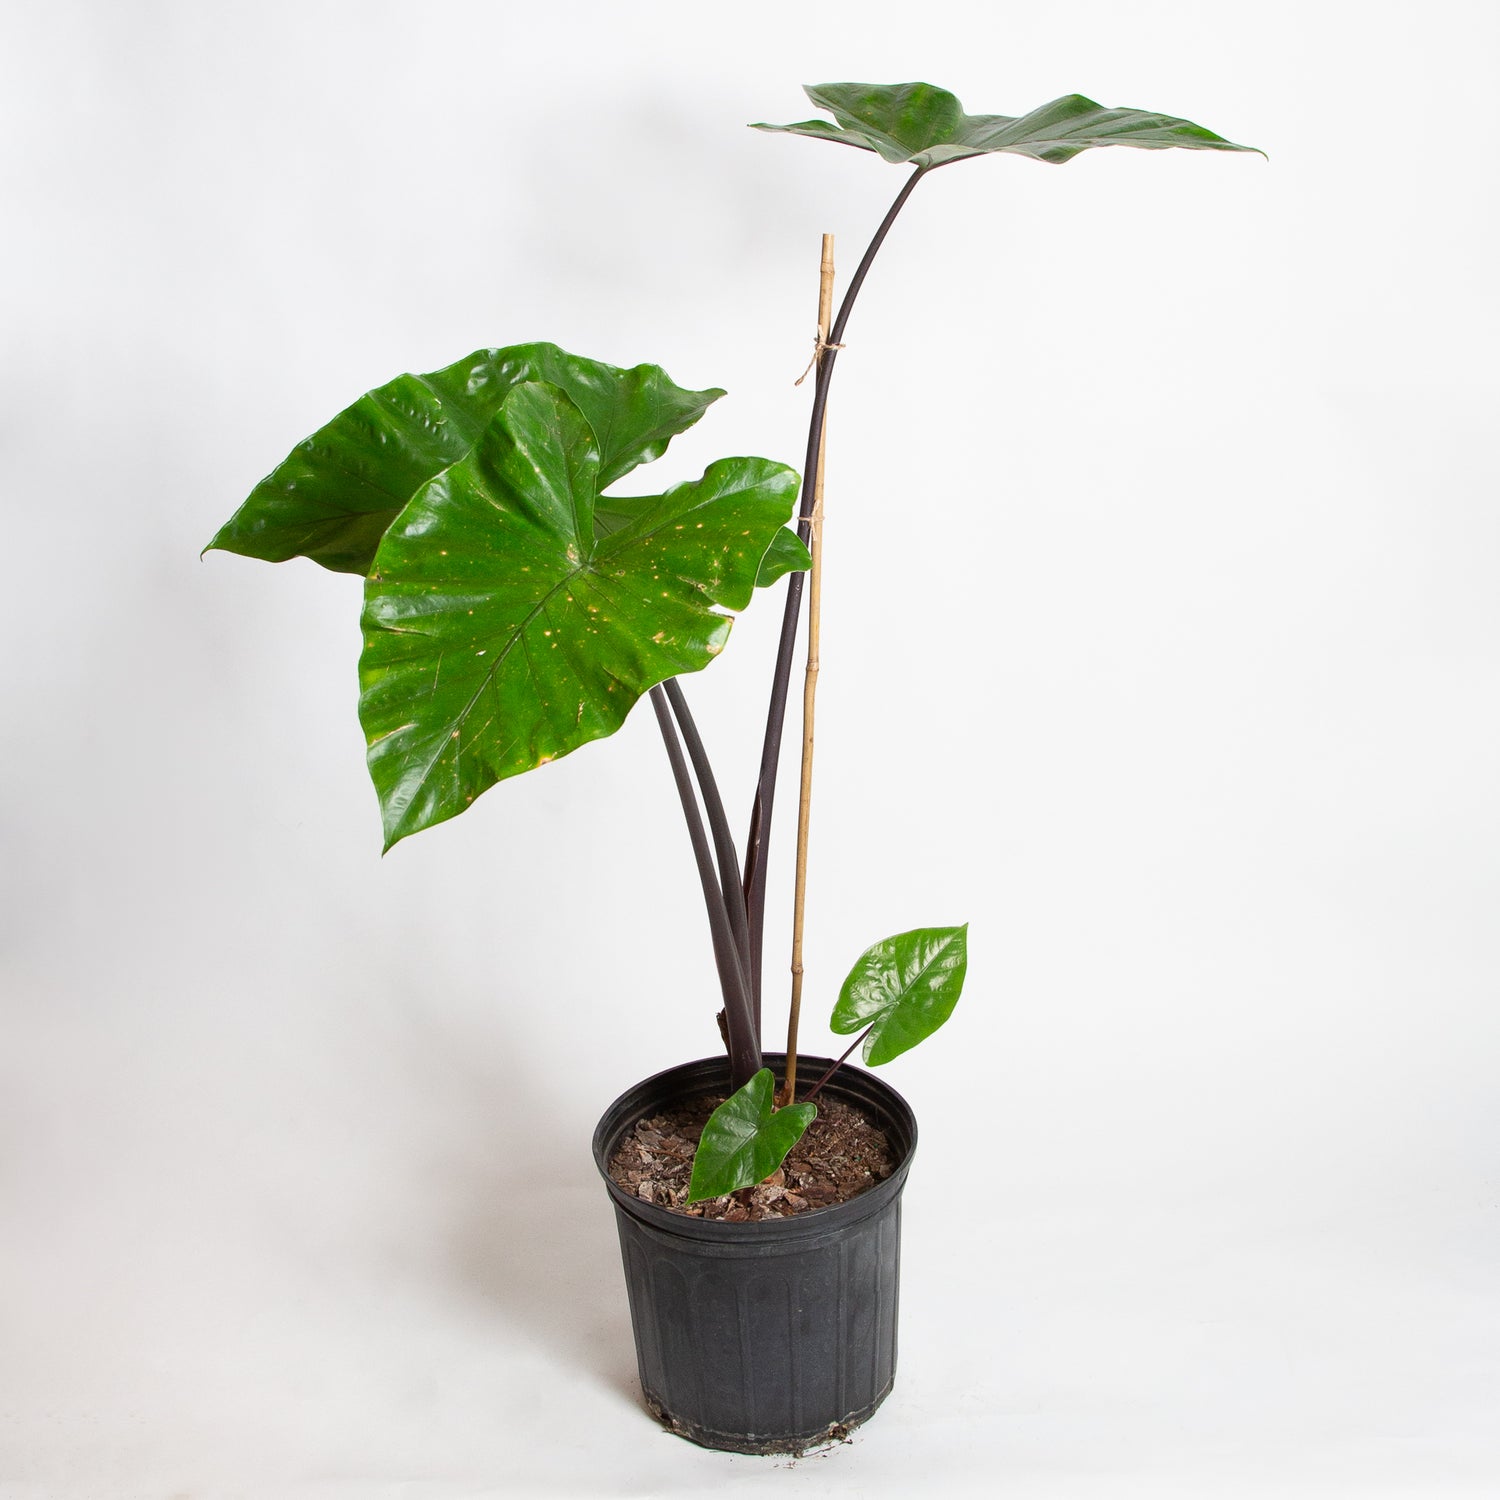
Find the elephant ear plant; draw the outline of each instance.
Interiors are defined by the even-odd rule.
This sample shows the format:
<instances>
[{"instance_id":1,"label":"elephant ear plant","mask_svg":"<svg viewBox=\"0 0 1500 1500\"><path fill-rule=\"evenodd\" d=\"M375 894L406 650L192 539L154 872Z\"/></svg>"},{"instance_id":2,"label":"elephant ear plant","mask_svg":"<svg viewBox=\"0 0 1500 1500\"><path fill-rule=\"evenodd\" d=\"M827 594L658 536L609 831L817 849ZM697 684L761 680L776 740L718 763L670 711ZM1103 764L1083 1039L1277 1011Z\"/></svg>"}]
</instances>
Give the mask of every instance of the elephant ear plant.
<instances>
[{"instance_id":1,"label":"elephant ear plant","mask_svg":"<svg viewBox=\"0 0 1500 1500\"><path fill-rule=\"evenodd\" d=\"M912 169L862 257L827 332L820 332L803 477L771 459L732 456L660 494L620 496L612 488L698 420L723 391L682 389L651 364L624 370L538 342L484 349L426 376L403 375L369 392L302 443L254 491L208 546L276 562L299 556L365 578L359 709L383 820L385 847L464 812L486 788L615 732L641 696L649 694L682 804L709 918L733 1093L706 1125L692 1170L690 1200L718 1197L773 1174L817 1112L809 1097L777 1107L760 1044L767 858L793 651L814 538L814 501L828 393L852 308L881 245L913 191L932 170L981 155L1012 154L1058 165L1095 146L1248 151L1186 120L1066 96L1023 116L967 115L953 95L930 84L809 86L807 96L834 120L754 127L846 144ZM708 757L677 679L712 662L756 591L784 580L784 614L742 867ZM833 1009L832 1029L864 1041L864 1061L879 1066L922 1040L950 1016L964 981L967 927L912 930L875 944L855 964Z\"/></svg>"}]
</instances>

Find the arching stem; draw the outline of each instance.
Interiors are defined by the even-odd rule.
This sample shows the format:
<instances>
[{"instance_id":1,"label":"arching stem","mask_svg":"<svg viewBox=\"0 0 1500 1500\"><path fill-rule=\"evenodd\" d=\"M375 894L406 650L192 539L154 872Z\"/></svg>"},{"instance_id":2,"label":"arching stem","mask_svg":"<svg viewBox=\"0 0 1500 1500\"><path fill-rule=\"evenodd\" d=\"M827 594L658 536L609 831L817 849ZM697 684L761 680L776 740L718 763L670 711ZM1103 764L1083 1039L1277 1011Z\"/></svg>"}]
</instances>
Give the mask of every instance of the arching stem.
<instances>
[{"instance_id":1,"label":"arching stem","mask_svg":"<svg viewBox=\"0 0 1500 1500\"><path fill-rule=\"evenodd\" d=\"M788 695L793 652L803 590L804 573L794 572L789 577L759 773L745 855L744 889L750 947L750 985L757 1036L761 1021L761 989L767 861L775 788ZM902 207L928 169L918 167L906 181L871 240L845 294L817 369L799 511L799 535L806 544L811 534L811 520L827 399L838 351L852 308L872 263Z\"/></svg>"}]
</instances>

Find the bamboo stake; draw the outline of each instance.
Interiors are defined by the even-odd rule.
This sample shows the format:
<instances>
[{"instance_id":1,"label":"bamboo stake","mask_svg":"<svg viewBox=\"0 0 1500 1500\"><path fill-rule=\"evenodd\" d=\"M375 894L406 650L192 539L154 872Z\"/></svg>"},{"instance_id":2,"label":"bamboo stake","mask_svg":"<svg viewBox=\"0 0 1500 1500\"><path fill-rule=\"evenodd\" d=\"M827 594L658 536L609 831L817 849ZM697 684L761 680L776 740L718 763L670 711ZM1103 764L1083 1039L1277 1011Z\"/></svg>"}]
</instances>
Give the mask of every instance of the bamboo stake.
<instances>
[{"instance_id":1,"label":"bamboo stake","mask_svg":"<svg viewBox=\"0 0 1500 1500\"><path fill-rule=\"evenodd\" d=\"M814 482L813 505L808 541L811 558L808 588L808 637L803 699L803 729L795 878L790 1001L786 1058L785 1102L790 1103L796 1099L797 1048L804 969L803 956L807 862L814 750L815 702L819 670L822 539L827 418L825 409ZM818 335L815 359L821 362L829 340L832 311L834 272L833 235L823 234L821 248Z\"/></svg>"},{"instance_id":2,"label":"bamboo stake","mask_svg":"<svg viewBox=\"0 0 1500 1500\"><path fill-rule=\"evenodd\" d=\"M757 1026L760 1020L763 939L769 848L791 671L805 582L803 572L793 572L786 580L785 597L757 783L746 840L743 882L750 939L751 976ZM845 291L817 367L799 509L799 534L810 533L811 508L822 435L822 418L826 408L836 359L858 295L878 254L900 212L930 167L918 167L907 179L867 247Z\"/></svg>"}]
</instances>

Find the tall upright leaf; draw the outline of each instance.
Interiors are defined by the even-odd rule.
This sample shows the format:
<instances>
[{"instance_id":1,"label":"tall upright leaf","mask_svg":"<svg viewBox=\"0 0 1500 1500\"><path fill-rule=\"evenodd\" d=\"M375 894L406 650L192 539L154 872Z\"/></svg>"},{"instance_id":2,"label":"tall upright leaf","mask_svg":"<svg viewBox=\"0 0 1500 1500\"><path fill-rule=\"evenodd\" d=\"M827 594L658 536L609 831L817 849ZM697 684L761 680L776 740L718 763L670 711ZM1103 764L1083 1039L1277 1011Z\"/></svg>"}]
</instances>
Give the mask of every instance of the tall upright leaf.
<instances>
[{"instance_id":1,"label":"tall upright leaf","mask_svg":"<svg viewBox=\"0 0 1500 1500\"><path fill-rule=\"evenodd\" d=\"M795 471L762 458L733 458L712 464L701 479L606 509L599 492L612 473L594 423L564 389L544 381L515 386L470 451L422 486L381 540L366 587L360 711L389 847L401 838L454 816L494 782L535 767L616 730L640 695L662 680L702 668L722 649L735 612L750 602L765 555L790 514L798 486Z\"/></svg>"},{"instance_id":2,"label":"tall upright leaf","mask_svg":"<svg viewBox=\"0 0 1500 1500\"><path fill-rule=\"evenodd\" d=\"M804 86L810 101L833 116L835 124L815 119L787 125L757 124L753 128L834 141L879 154L886 162L929 168L984 154L1012 153L1059 165L1089 148L1122 145L1148 149L1180 148L1244 152L1259 148L1240 146L1186 119L1130 108L1106 108L1079 94L1063 96L1023 116L967 115L954 94L926 83L893 84L833 83Z\"/></svg>"}]
</instances>

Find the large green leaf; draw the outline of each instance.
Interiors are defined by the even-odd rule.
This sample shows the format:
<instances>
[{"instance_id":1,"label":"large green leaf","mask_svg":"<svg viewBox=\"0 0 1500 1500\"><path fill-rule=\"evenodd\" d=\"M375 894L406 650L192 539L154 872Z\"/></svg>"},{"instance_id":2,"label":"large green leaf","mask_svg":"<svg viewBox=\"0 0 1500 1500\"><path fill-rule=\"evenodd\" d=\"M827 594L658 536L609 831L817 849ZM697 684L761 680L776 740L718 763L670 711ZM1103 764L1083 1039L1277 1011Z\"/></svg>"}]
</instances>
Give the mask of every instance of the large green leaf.
<instances>
[{"instance_id":1,"label":"large green leaf","mask_svg":"<svg viewBox=\"0 0 1500 1500\"><path fill-rule=\"evenodd\" d=\"M544 381L562 389L586 417L598 445L600 490L643 462L659 457L673 437L693 425L723 390L689 391L675 385L659 367L644 364L628 370L567 353L553 344L542 342L476 352L434 373L402 376L366 394L301 444L258 486L205 550L219 549L276 562L303 555L334 571L367 573L384 532L420 487L469 452L511 391L523 382Z\"/></svg>"},{"instance_id":2,"label":"large green leaf","mask_svg":"<svg viewBox=\"0 0 1500 1500\"><path fill-rule=\"evenodd\" d=\"M712 1199L759 1182L774 1173L818 1113L814 1103L793 1104L778 1110L773 1108L774 1080L771 1070L762 1069L711 1114L705 1126L693 1162L687 1202L692 1203Z\"/></svg>"},{"instance_id":3,"label":"large green leaf","mask_svg":"<svg viewBox=\"0 0 1500 1500\"><path fill-rule=\"evenodd\" d=\"M367 738L369 767L382 803L386 845L462 812L486 788L615 731L640 695L662 680L702 668L721 650L732 626L728 615L750 602L763 557L790 514L798 486L795 471L761 458L731 458L712 464L701 479L606 510L598 494L608 472L594 425L567 392L549 382L516 385L471 451L423 486L383 537L366 588L360 712Z\"/></svg>"},{"instance_id":4,"label":"large green leaf","mask_svg":"<svg viewBox=\"0 0 1500 1500\"><path fill-rule=\"evenodd\" d=\"M925 1039L948 1019L960 995L967 967L966 926L920 929L893 936L873 945L858 959L841 989L829 1026L835 1033L849 1035L870 1027L863 1051L864 1061L873 1067L885 1063Z\"/></svg>"},{"instance_id":5,"label":"large green leaf","mask_svg":"<svg viewBox=\"0 0 1500 1500\"><path fill-rule=\"evenodd\" d=\"M831 83L804 87L812 103L834 116L835 126L816 119L788 125L757 124L751 128L790 133L838 142L875 152L890 163L908 163L928 168L979 155L1001 152L1023 155L1054 164L1064 163L1088 148L1121 145L1150 149L1177 148L1253 152L1185 119L1128 108L1108 109L1079 94L1064 96L1021 117L966 114L954 94L925 83L894 84Z\"/></svg>"}]
</instances>

